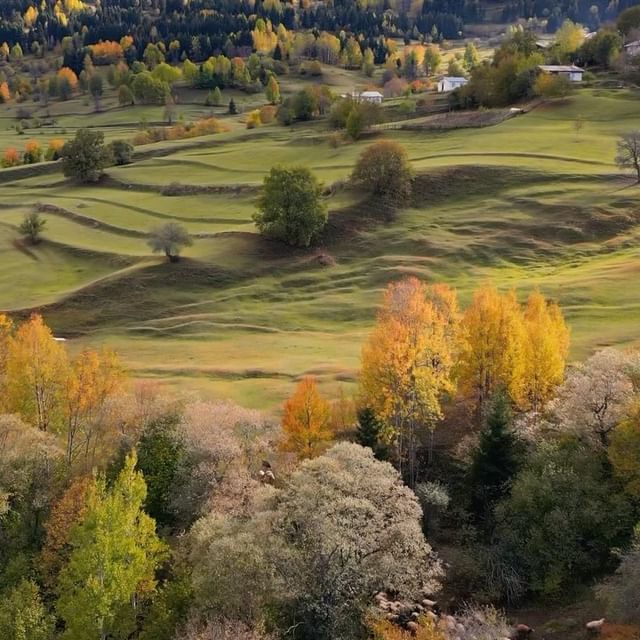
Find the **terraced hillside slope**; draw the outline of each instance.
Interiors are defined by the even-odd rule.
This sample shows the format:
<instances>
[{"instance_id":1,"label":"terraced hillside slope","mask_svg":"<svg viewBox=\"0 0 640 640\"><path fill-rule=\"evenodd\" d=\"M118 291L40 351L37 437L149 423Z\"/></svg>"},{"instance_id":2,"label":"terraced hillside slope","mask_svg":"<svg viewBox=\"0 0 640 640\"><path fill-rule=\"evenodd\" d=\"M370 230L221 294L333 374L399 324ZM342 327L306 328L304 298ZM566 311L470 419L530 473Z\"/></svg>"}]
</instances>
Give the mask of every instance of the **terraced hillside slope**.
<instances>
[{"instance_id":1,"label":"terraced hillside slope","mask_svg":"<svg viewBox=\"0 0 640 640\"><path fill-rule=\"evenodd\" d=\"M640 307L640 190L613 165L617 135L640 126L637 92L584 90L569 100L549 104L495 126L444 131L394 129L378 133L404 144L417 174L412 205L389 216L378 203L349 188L346 181L358 155L373 138L332 149L325 123L283 127L272 124L250 132L237 125L220 135L142 147L131 166L109 169L107 178L95 186L71 186L58 171L24 178L22 170L0 171L0 308L18 313L40 307L57 333L80 347L85 341L109 343L125 355L133 374L179 386L185 381L209 395L238 398L245 404L275 406L290 390L292 380L305 373L315 372L329 392L354 380L362 342L373 321L380 292L389 280L408 273L457 285L464 302L473 287L486 279L524 294L535 285L559 300L571 324L576 358L604 344L626 344L636 340ZM264 175L274 163L299 163L309 166L326 185L331 220L321 246L298 252L258 236L251 220L256 193ZM145 241L150 228L165 221L180 221L196 238L182 262L171 265L151 255ZM37 208L48 221L42 244L32 248L19 242L17 228L25 213ZM579 117L584 125L578 132L574 124Z\"/></svg>"}]
</instances>

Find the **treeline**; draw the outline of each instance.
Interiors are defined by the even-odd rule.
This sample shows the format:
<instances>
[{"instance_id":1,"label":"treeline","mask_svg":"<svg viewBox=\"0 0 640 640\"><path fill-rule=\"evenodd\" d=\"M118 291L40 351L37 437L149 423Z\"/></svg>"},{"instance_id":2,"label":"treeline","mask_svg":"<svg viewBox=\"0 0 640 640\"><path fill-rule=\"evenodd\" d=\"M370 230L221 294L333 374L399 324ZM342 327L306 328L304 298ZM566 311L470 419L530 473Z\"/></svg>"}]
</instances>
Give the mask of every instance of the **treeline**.
<instances>
[{"instance_id":1,"label":"treeline","mask_svg":"<svg viewBox=\"0 0 640 640\"><path fill-rule=\"evenodd\" d=\"M91 4L76 0L59 0L42 4L33 0L6 0L0 8L0 42L6 41L11 46L19 43L25 51L35 52L52 49L66 37L82 34L87 44L95 44L101 41L119 41L122 37L131 36L135 39L139 55L150 44L178 42L177 53L199 61L224 51L231 57L248 55L254 46L252 33L260 22L270 22L275 29L326 31L335 34L344 31L367 40L370 47L379 37L398 37L408 39L455 39L464 35L464 24L482 22L485 18L486 5L478 0L418 0L362 3L355 0L342 0L332 3L293 3L276 0L253 2L246 0L203 0L188 3L169 1L160 3L140 2L135 4L112 1ZM566 18L581 22L595 29L632 4L629 0L614 3L598 0L594 3L547 0L522 1L505 4L502 15L504 21L511 22L524 18L546 19L549 32L555 31Z\"/></svg>"}]
</instances>

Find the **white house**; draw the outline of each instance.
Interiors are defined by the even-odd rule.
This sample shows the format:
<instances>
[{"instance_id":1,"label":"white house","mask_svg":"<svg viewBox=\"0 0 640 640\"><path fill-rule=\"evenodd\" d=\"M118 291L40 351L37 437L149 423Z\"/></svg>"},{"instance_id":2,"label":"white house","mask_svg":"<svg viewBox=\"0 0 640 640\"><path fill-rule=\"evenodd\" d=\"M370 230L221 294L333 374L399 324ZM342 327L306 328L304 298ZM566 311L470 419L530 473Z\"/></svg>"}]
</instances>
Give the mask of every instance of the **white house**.
<instances>
[{"instance_id":1,"label":"white house","mask_svg":"<svg viewBox=\"0 0 640 640\"><path fill-rule=\"evenodd\" d=\"M349 98L356 102L366 102L378 104L382 103L384 98L383 94L377 91L365 91L361 92L357 91L353 91L347 94L341 94L341 98Z\"/></svg>"},{"instance_id":2,"label":"white house","mask_svg":"<svg viewBox=\"0 0 640 640\"><path fill-rule=\"evenodd\" d=\"M446 76L438 81L437 88L438 92L447 92L452 91L461 87L467 84L468 80L464 77Z\"/></svg>"},{"instance_id":3,"label":"white house","mask_svg":"<svg viewBox=\"0 0 640 640\"><path fill-rule=\"evenodd\" d=\"M633 58L640 55L640 40L635 40L624 45L625 54L629 57Z\"/></svg>"},{"instance_id":4,"label":"white house","mask_svg":"<svg viewBox=\"0 0 640 640\"><path fill-rule=\"evenodd\" d=\"M581 82L584 70L574 65L539 65L538 69L548 74L566 77L572 82Z\"/></svg>"}]
</instances>

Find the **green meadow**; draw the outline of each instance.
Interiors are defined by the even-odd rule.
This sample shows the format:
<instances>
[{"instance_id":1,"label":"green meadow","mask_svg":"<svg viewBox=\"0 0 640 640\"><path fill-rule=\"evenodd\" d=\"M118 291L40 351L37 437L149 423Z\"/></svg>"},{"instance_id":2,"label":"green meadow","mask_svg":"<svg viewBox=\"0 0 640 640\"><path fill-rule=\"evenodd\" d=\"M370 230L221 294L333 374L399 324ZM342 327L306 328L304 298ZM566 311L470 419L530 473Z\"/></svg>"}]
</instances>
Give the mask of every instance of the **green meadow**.
<instances>
[{"instance_id":1,"label":"green meadow","mask_svg":"<svg viewBox=\"0 0 640 640\"><path fill-rule=\"evenodd\" d=\"M18 173L0 172L0 308L18 313L39 307L58 335L69 338L72 348L103 342L118 349L133 375L210 396L234 398L246 405L276 408L300 375L315 374L329 395L355 381L361 345L375 318L375 309L386 283L407 273L456 285L464 304L478 284L490 280L523 296L535 285L560 302L571 324L574 358L581 358L602 345L638 343L640 336L640 189L613 164L617 135L640 127L639 92L584 89L567 100L544 105L495 126L444 131L396 129L378 133L404 144L417 175L412 203L388 219L375 201L348 188L347 180L358 155L374 137L332 149L325 122L283 128L274 124L246 131L241 116L225 119L230 130L218 135L139 147L134 164L109 170L107 179L94 186L72 186L59 172L21 179ZM275 163L308 165L326 185L330 220L323 243L307 251L293 250L257 235L251 219L257 189L269 168ZM56 115L57 124L26 135L45 141L86 125L102 127L108 139L132 135L141 119L151 122L161 118L161 107L112 108L98 115L79 102ZM169 264L149 253L145 237L153 226L169 221L181 222L196 238L179 264ZM43 242L34 248L17 242L19 221L36 206L48 221ZM0 145L21 143L10 126L14 113L0 113ZM163 188L174 181L192 187L186 195L163 195ZM210 110L192 103L179 105L187 117L207 116Z\"/></svg>"}]
</instances>

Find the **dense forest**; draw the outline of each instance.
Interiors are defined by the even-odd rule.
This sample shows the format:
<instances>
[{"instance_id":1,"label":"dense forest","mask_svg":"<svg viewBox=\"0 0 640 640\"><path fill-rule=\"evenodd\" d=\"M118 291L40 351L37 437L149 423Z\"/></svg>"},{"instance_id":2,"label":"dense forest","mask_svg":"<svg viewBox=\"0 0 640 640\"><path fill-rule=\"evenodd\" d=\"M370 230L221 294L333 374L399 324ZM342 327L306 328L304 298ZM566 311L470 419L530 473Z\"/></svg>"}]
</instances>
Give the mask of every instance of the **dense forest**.
<instances>
[{"instance_id":1,"label":"dense forest","mask_svg":"<svg viewBox=\"0 0 640 640\"><path fill-rule=\"evenodd\" d=\"M303 29L336 33L345 32L357 35L363 48L372 47L379 37L399 37L419 39L459 38L465 36L465 24L500 20L504 22L533 18L543 20L551 33L567 18L595 29L603 22L614 19L620 11L634 4L632 0L560 0L520 0L507 3L497 13L490 3L471 0L392 0L364 2L353 0L319 3L291 3L278 0L194 0L186 3L181 0L106 0L96 4L74 0L6 0L0 4L0 41L13 45L18 44L26 51L45 50L76 34L82 34L85 45L105 40L118 40L127 35L134 37L140 57L149 42L177 42L179 53L195 61L207 59L210 55L224 51L233 55L252 49L252 30L262 21L275 30L281 25L290 30Z\"/></svg>"}]
</instances>

